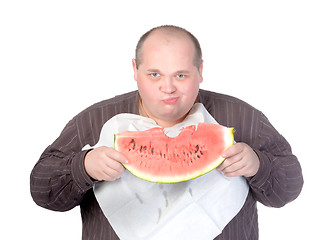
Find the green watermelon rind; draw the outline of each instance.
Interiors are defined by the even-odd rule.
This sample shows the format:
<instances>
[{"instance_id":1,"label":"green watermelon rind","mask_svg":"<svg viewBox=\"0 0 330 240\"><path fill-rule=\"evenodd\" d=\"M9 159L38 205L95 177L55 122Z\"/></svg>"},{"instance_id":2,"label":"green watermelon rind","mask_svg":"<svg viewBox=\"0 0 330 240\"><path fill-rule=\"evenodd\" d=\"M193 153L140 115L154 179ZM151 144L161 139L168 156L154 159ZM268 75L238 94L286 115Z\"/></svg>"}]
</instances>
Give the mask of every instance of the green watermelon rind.
<instances>
[{"instance_id":1,"label":"green watermelon rind","mask_svg":"<svg viewBox=\"0 0 330 240\"><path fill-rule=\"evenodd\" d=\"M172 176L167 179L163 176L159 177L150 175L148 176L144 173L140 173L135 169L128 164L122 164L130 173L139 178L150 182L161 183L175 183L187 181L194 179L195 179L212 171L222 164L225 159L226 158L224 158L220 156L217 160L214 161L203 169L202 169L198 172L193 173L195 174L188 175L188 177L183 178L185 177L179 176L177 180ZM226 142L229 142L224 150L228 149L228 148L234 144L234 135L235 129L233 128L226 128L229 133L229 134L225 136L229 136ZM114 149L118 150L116 138L117 140L117 136L118 135L114 134Z\"/></svg>"}]
</instances>

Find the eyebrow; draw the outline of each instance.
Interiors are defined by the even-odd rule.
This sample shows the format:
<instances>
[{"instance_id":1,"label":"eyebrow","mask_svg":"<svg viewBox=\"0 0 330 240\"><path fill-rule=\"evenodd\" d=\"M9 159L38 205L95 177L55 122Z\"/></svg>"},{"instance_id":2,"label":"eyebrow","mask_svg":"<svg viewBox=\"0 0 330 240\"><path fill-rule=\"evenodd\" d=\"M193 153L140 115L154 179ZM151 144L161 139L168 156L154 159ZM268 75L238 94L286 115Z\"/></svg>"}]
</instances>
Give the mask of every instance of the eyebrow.
<instances>
[{"instance_id":1,"label":"eyebrow","mask_svg":"<svg viewBox=\"0 0 330 240\"><path fill-rule=\"evenodd\" d=\"M150 72L160 72L160 70L158 69L148 69L145 71Z\"/></svg>"},{"instance_id":2,"label":"eyebrow","mask_svg":"<svg viewBox=\"0 0 330 240\"><path fill-rule=\"evenodd\" d=\"M187 70L179 70L174 73L176 74L188 74L191 72ZM162 72L158 69L148 69L145 71L150 72L155 72L159 73Z\"/></svg>"},{"instance_id":3,"label":"eyebrow","mask_svg":"<svg viewBox=\"0 0 330 240\"><path fill-rule=\"evenodd\" d=\"M187 70L180 70L174 73L179 74L188 74L191 72Z\"/></svg>"}]
</instances>

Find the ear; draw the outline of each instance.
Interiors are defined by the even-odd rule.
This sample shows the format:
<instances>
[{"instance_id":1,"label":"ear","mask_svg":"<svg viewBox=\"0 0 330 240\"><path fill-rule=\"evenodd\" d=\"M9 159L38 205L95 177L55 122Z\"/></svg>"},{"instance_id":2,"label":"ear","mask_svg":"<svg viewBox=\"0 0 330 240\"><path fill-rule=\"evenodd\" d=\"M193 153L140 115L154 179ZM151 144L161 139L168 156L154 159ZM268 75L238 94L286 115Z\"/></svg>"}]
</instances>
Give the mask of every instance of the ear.
<instances>
[{"instance_id":1,"label":"ear","mask_svg":"<svg viewBox=\"0 0 330 240\"><path fill-rule=\"evenodd\" d=\"M203 81L203 74L202 76L203 68L203 62L202 62L199 68L200 82L201 84Z\"/></svg>"},{"instance_id":2,"label":"ear","mask_svg":"<svg viewBox=\"0 0 330 240\"><path fill-rule=\"evenodd\" d=\"M136 82L137 80L137 72L136 61L133 57L132 61L132 65L134 73L134 78Z\"/></svg>"}]
</instances>

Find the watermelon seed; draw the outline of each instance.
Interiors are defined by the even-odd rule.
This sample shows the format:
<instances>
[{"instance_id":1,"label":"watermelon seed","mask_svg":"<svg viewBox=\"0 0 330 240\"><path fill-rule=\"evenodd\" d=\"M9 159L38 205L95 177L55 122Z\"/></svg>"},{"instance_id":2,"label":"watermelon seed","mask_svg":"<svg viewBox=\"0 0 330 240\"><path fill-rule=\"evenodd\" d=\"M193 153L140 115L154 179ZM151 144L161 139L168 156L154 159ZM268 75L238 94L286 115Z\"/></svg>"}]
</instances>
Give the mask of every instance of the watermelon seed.
<instances>
[{"instance_id":1,"label":"watermelon seed","mask_svg":"<svg viewBox=\"0 0 330 240\"><path fill-rule=\"evenodd\" d=\"M203 155L203 153L204 152L200 151L200 154Z\"/></svg>"},{"instance_id":2,"label":"watermelon seed","mask_svg":"<svg viewBox=\"0 0 330 240\"><path fill-rule=\"evenodd\" d=\"M133 151L135 148L135 144L136 146L135 141L133 138L131 141L133 144Z\"/></svg>"},{"instance_id":3,"label":"watermelon seed","mask_svg":"<svg viewBox=\"0 0 330 240\"><path fill-rule=\"evenodd\" d=\"M199 149L199 145L196 145L196 146L195 152L196 154Z\"/></svg>"},{"instance_id":4,"label":"watermelon seed","mask_svg":"<svg viewBox=\"0 0 330 240\"><path fill-rule=\"evenodd\" d=\"M142 148L143 148L141 144L140 148L140 152L142 152Z\"/></svg>"},{"instance_id":5,"label":"watermelon seed","mask_svg":"<svg viewBox=\"0 0 330 240\"><path fill-rule=\"evenodd\" d=\"M154 151L154 148L151 148L151 152L153 155Z\"/></svg>"},{"instance_id":6,"label":"watermelon seed","mask_svg":"<svg viewBox=\"0 0 330 240\"><path fill-rule=\"evenodd\" d=\"M197 158L200 158L199 154L198 156L197 154Z\"/></svg>"},{"instance_id":7,"label":"watermelon seed","mask_svg":"<svg viewBox=\"0 0 330 240\"><path fill-rule=\"evenodd\" d=\"M147 148L147 146L144 146L143 149L146 150Z\"/></svg>"}]
</instances>

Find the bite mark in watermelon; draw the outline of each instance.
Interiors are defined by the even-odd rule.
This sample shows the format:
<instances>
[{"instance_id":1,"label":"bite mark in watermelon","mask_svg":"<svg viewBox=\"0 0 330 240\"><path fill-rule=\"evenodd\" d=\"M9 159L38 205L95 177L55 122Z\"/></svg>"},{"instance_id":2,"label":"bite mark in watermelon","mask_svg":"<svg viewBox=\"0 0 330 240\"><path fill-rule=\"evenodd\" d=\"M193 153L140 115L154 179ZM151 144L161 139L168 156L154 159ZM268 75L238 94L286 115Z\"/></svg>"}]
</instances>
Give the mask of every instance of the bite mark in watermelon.
<instances>
[{"instance_id":1,"label":"bite mark in watermelon","mask_svg":"<svg viewBox=\"0 0 330 240\"><path fill-rule=\"evenodd\" d=\"M225 159L220 155L229 147L234 144L234 128L228 128L217 124L205 123L199 123L197 127L193 125L183 128L179 135L173 138L169 137L164 133L163 128L156 127L145 131L127 131L115 135L115 149L124 154L129 161L129 164L123 164L126 169L136 176L147 181L165 183L172 183L190 180L198 177L211 171L220 165Z\"/></svg>"}]
</instances>

